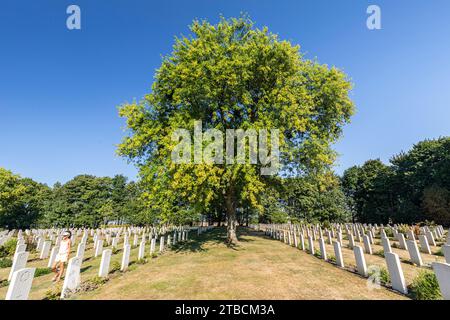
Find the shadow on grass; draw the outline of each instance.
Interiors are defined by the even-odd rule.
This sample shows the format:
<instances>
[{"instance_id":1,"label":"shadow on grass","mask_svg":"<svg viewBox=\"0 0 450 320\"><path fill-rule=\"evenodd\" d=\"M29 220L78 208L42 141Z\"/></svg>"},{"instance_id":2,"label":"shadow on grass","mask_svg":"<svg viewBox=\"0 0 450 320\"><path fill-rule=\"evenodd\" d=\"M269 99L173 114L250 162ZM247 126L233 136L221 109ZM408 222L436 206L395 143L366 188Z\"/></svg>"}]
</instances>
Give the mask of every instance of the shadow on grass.
<instances>
[{"instance_id":1,"label":"shadow on grass","mask_svg":"<svg viewBox=\"0 0 450 320\"><path fill-rule=\"evenodd\" d=\"M87 266L85 267L80 269L80 273L82 273L92 268L92 266Z\"/></svg>"},{"instance_id":2,"label":"shadow on grass","mask_svg":"<svg viewBox=\"0 0 450 320\"><path fill-rule=\"evenodd\" d=\"M213 229L205 232L198 236L193 230L188 241L183 243L178 243L172 246L172 250L177 253L186 251L195 252L205 252L209 250L203 246L207 243L218 244L224 244L229 248L235 250L239 250L240 246L239 244L228 244L226 240L227 238L227 232L226 227L217 227ZM261 236L264 234L262 232L258 232L245 227L238 227L237 232L238 239L240 243L255 241L252 239L246 238L246 236Z\"/></svg>"}]
</instances>

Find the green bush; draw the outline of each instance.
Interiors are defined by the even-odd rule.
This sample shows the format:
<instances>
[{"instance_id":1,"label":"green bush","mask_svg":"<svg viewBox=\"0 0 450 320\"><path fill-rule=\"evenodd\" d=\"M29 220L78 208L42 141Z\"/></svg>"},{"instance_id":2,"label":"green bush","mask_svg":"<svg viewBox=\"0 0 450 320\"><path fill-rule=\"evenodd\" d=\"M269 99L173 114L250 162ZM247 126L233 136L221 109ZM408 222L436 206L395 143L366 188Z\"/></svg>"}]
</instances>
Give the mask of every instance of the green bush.
<instances>
[{"instance_id":1,"label":"green bush","mask_svg":"<svg viewBox=\"0 0 450 320\"><path fill-rule=\"evenodd\" d=\"M0 248L0 258L8 257L9 256L13 256L15 252L17 244L17 239L13 238L14 239L10 239L3 244Z\"/></svg>"},{"instance_id":2,"label":"green bush","mask_svg":"<svg viewBox=\"0 0 450 320\"><path fill-rule=\"evenodd\" d=\"M5 287L9 285L9 281L5 279L1 280L0 281L0 288Z\"/></svg>"},{"instance_id":3,"label":"green bush","mask_svg":"<svg viewBox=\"0 0 450 320\"><path fill-rule=\"evenodd\" d=\"M44 296L43 300L60 300L61 292L62 288L54 288L45 292L45 296Z\"/></svg>"},{"instance_id":4,"label":"green bush","mask_svg":"<svg viewBox=\"0 0 450 320\"><path fill-rule=\"evenodd\" d=\"M120 271L121 267L121 264L117 261L115 261L111 263L110 273L114 273L115 272Z\"/></svg>"},{"instance_id":5,"label":"green bush","mask_svg":"<svg viewBox=\"0 0 450 320\"><path fill-rule=\"evenodd\" d=\"M336 257L332 255L331 255L329 256L328 257L328 261L334 264L336 264Z\"/></svg>"},{"instance_id":6,"label":"green bush","mask_svg":"<svg viewBox=\"0 0 450 320\"><path fill-rule=\"evenodd\" d=\"M436 277L434 273L430 271L421 271L409 287L410 293L413 299L418 300L437 300L442 298L440 291L439 285Z\"/></svg>"},{"instance_id":7,"label":"green bush","mask_svg":"<svg viewBox=\"0 0 450 320\"><path fill-rule=\"evenodd\" d=\"M13 262L10 258L1 258L0 261L0 268L8 268L12 266Z\"/></svg>"},{"instance_id":8,"label":"green bush","mask_svg":"<svg viewBox=\"0 0 450 320\"><path fill-rule=\"evenodd\" d=\"M389 228L386 228L384 229L387 237L393 237L394 235L393 230Z\"/></svg>"},{"instance_id":9,"label":"green bush","mask_svg":"<svg viewBox=\"0 0 450 320\"><path fill-rule=\"evenodd\" d=\"M387 269L383 267L379 267L378 269L372 269L370 270L368 275L370 277L379 272L379 278L380 284L387 286L390 282L390 277L389 273Z\"/></svg>"},{"instance_id":10,"label":"green bush","mask_svg":"<svg viewBox=\"0 0 450 320\"><path fill-rule=\"evenodd\" d=\"M384 252L384 250L380 250L373 253L373 254L384 258L385 257Z\"/></svg>"},{"instance_id":11,"label":"green bush","mask_svg":"<svg viewBox=\"0 0 450 320\"><path fill-rule=\"evenodd\" d=\"M36 268L35 272L34 277L37 277L51 273L51 268Z\"/></svg>"}]
</instances>

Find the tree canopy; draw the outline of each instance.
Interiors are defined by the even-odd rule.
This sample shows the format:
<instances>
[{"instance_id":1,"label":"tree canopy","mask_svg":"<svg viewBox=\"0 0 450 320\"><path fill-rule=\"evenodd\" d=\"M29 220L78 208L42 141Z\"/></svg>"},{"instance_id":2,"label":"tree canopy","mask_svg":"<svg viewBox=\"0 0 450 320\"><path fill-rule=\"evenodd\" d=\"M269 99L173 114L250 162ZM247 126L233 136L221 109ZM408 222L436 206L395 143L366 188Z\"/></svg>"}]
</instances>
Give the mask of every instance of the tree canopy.
<instances>
[{"instance_id":1,"label":"tree canopy","mask_svg":"<svg viewBox=\"0 0 450 320\"><path fill-rule=\"evenodd\" d=\"M342 180L344 191L348 198L350 206L357 221L366 222L382 222L409 223L430 220L446 225L450 225L450 138L446 137L433 140L427 140L417 143L409 152L402 152L392 158L389 165L385 165L379 160L369 160L363 165L350 168L344 172Z\"/></svg>"},{"instance_id":2,"label":"tree canopy","mask_svg":"<svg viewBox=\"0 0 450 320\"><path fill-rule=\"evenodd\" d=\"M172 138L175 131L181 128L186 129L193 135L195 122L200 120L203 129L217 129L223 132L228 129L256 130L263 129L280 129L280 170L288 175L299 176L312 173L317 176L330 169L336 155L330 147L341 134L343 125L349 121L354 108L349 96L351 85L346 75L338 69L304 59L297 46L280 39L266 28L259 29L246 17L228 19L221 18L216 26L206 21L194 21L190 28L191 35L176 39L172 53L163 59L161 67L157 70L151 92L142 101L123 105L120 109L120 116L125 117L129 134L124 139L118 149L119 153L136 163L140 171L147 203L152 205L164 220L176 214L186 212L195 213L209 211L214 203L220 198L226 210L229 242L235 242L236 209L246 204L259 211L263 211L261 195L273 177L261 176L260 171L261 164L224 164L192 163L178 164L171 161L171 153L177 143Z\"/></svg>"}]
</instances>

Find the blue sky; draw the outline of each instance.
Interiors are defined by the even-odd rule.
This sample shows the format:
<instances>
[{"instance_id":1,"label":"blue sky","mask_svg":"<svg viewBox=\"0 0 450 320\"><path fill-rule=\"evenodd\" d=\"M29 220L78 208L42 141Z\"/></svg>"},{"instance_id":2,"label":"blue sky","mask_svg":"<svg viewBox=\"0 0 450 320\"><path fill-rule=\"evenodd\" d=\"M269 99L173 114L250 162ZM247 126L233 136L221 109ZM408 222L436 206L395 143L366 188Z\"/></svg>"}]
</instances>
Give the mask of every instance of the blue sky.
<instances>
[{"instance_id":1,"label":"blue sky","mask_svg":"<svg viewBox=\"0 0 450 320\"><path fill-rule=\"evenodd\" d=\"M107 0L2 0L0 11L0 165L22 175L50 185L57 181L65 182L77 174L86 173L102 176L122 173L134 179L137 170L115 155L115 145L121 141L123 122L117 115L117 105L140 98L149 91L155 69L160 65L160 56L170 52L174 36L188 33L187 27L194 18L204 18L217 23L220 13L227 17L238 16L240 12L247 12L259 27L265 25L282 38L300 44L307 58L316 58L321 62L341 68L350 76L355 85L352 96L358 110L336 148L340 155L337 172L371 158L381 158L384 162L401 150L407 150L418 141L450 134L450 2L446 0L415 1L317 0L270 1L262 0L145 1ZM66 28L66 7L71 4L80 5L82 13L82 30L70 31ZM366 27L366 9L369 4L378 4L382 11L382 30L369 31Z\"/></svg>"}]
</instances>

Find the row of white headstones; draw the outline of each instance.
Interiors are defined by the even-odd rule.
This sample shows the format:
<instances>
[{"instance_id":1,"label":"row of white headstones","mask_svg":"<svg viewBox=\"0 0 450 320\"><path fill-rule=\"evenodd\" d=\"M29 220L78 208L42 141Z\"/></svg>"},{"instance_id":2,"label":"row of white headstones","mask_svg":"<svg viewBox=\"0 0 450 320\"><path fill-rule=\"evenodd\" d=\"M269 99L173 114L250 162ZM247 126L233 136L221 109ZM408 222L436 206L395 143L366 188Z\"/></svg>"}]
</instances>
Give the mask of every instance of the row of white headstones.
<instances>
[{"instance_id":1,"label":"row of white headstones","mask_svg":"<svg viewBox=\"0 0 450 320\"><path fill-rule=\"evenodd\" d=\"M156 252L156 241L159 236L159 252L161 253L169 246L188 240L189 230L196 229L198 234L211 229L210 226L193 228L185 227L176 227L150 228L132 227L125 229L99 229L73 230L72 245L75 245L76 236L83 235L76 252L76 256L69 260L61 292L61 299L65 298L71 292L75 292L80 285L81 281L80 272L89 235L93 238L94 257L101 257L98 277L108 277L112 253L112 249L103 249L105 240L112 248L117 248L123 233L123 251L120 271L126 271L129 265L131 248L137 246L141 236L138 252L138 261L146 258L146 244L148 239L150 243L150 256ZM10 282L6 296L6 300L27 300L31 289L34 276L35 268L26 268L29 254L26 250L26 244L21 230L19 229L17 245L8 279ZM49 230L26 230L27 235L35 234L33 239L37 244L40 260L48 259L48 268L53 265L59 250L59 245L63 230L47 229ZM133 233L133 244L128 243L130 238ZM15 232L10 232L6 235L11 238ZM55 246L51 248L53 241L56 241ZM173 236L169 233L173 231ZM50 239L46 240L47 235Z\"/></svg>"},{"instance_id":2,"label":"row of white headstones","mask_svg":"<svg viewBox=\"0 0 450 320\"><path fill-rule=\"evenodd\" d=\"M387 268L390 275L392 288L400 293L407 294L408 290L398 254L392 252L391 245L384 226L356 224L336 224L331 226L331 230L322 230L321 225L257 225L252 227L266 232L264 233L273 238L306 251L305 238L308 240L308 252L315 255L314 240L319 242L320 257L324 260L328 261L325 243L333 245L337 266L344 268L344 261L342 253L344 228L348 239L348 247L353 250L358 273L367 278L368 272L364 254L373 254L372 247L376 233L380 236ZM428 226L420 228L419 240L420 246L419 250L413 230L408 230L406 240L404 234L398 231L397 225L385 227L392 230L394 238L398 240L400 249L408 250L411 262L418 266L424 266L420 252L431 254L430 243L436 247L436 240L445 238L445 232L442 226L436 226L432 232ZM442 248L446 262L432 262L432 268L435 273L444 299L450 300L450 229L446 241ZM355 239L358 243L363 242L363 247L356 244ZM326 241L324 235L326 234Z\"/></svg>"}]
</instances>

